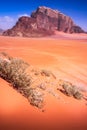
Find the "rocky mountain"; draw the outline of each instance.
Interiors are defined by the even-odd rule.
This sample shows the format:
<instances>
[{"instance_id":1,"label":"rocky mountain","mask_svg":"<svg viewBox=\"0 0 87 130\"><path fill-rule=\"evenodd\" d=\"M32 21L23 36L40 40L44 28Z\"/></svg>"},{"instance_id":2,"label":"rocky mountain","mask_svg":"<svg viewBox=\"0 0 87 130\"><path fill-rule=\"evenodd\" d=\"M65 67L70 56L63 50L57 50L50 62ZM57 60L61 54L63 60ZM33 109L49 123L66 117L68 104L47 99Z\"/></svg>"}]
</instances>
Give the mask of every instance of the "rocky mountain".
<instances>
[{"instance_id":1,"label":"rocky mountain","mask_svg":"<svg viewBox=\"0 0 87 130\"><path fill-rule=\"evenodd\" d=\"M32 37L39 36L37 37L49 35L53 34L53 32L48 30L43 29L45 28L39 29L37 26L37 22L35 18L23 16L22 18L21 16L15 26L11 29L9 29L3 33L3 35L12 36L18 36L23 37L21 36L28 37Z\"/></svg>"},{"instance_id":2,"label":"rocky mountain","mask_svg":"<svg viewBox=\"0 0 87 130\"><path fill-rule=\"evenodd\" d=\"M13 28L9 29L3 33L3 35L16 36L22 36L29 37L40 36L53 35L56 30L68 33L84 33L84 30L80 27L76 25L70 17L65 15L59 11L58 10L54 10L50 8L42 6L40 7L38 7L36 11L32 12L31 17L28 17L24 16L18 19L17 23L16 24Z\"/></svg>"}]
</instances>

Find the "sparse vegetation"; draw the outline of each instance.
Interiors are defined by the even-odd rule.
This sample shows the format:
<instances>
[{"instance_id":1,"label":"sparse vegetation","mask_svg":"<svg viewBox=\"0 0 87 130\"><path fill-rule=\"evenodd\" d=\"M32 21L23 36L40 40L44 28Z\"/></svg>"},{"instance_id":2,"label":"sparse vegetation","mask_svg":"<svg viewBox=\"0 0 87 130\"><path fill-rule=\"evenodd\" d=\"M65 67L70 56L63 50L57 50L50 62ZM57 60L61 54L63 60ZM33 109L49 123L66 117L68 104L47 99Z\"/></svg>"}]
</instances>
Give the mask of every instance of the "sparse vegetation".
<instances>
[{"instance_id":1,"label":"sparse vegetation","mask_svg":"<svg viewBox=\"0 0 87 130\"><path fill-rule=\"evenodd\" d=\"M42 69L41 74L49 77L51 74L51 72L47 70L43 70Z\"/></svg>"},{"instance_id":2,"label":"sparse vegetation","mask_svg":"<svg viewBox=\"0 0 87 130\"><path fill-rule=\"evenodd\" d=\"M38 89L39 88L43 90L46 90L46 86L45 83L42 83L38 85Z\"/></svg>"},{"instance_id":3,"label":"sparse vegetation","mask_svg":"<svg viewBox=\"0 0 87 130\"><path fill-rule=\"evenodd\" d=\"M63 81L59 84L61 85L63 89L62 92L67 95L70 96L72 96L77 99L82 99L83 97L83 96L79 90L78 90L76 86L75 86L71 83L67 81L64 81L60 80Z\"/></svg>"},{"instance_id":4,"label":"sparse vegetation","mask_svg":"<svg viewBox=\"0 0 87 130\"><path fill-rule=\"evenodd\" d=\"M6 59L11 60L13 58L7 54L8 53L2 52L1 51L0 56L5 58Z\"/></svg>"},{"instance_id":5,"label":"sparse vegetation","mask_svg":"<svg viewBox=\"0 0 87 130\"><path fill-rule=\"evenodd\" d=\"M25 62L21 59L19 58L15 58L11 57L7 54L3 52L0 55L0 77L1 77L7 81L19 92L29 100L30 104L39 108L43 108L44 104L44 97L45 91L51 94L59 99L59 98L58 94L55 93L53 85L57 85L52 83L52 87L51 85L50 89L47 89L47 85L49 85L49 82L44 81L44 79L43 82L37 82L38 78L42 78L43 79L43 76L48 79L47 77L53 76L50 78L56 78L52 73L52 72L45 70L37 70L33 68L31 67L30 66L30 70L28 69L29 65L29 64ZM61 80L59 80L59 86L63 86L62 87L61 91L65 94L69 96L72 96L77 99L82 99L83 97L82 93L81 93L78 88L71 83L67 81ZM35 80L35 84L33 86L33 84ZM28 71L31 73L30 75L28 72ZM30 76L31 74L31 78ZM47 82L48 84L46 84ZM31 69L32 68L32 71Z\"/></svg>"},{"instance_id":6,"label":"sparse vegetation","mask_svg":"<svg viewBox=\"0 0 87 130\"><path fill-rule=\"evenodd\" d=\"M29 99L30 104L31 104L38 107L38 108L42 108L44 104L44 93L43 93L39 90L36 88L30 88L29 93L28 99Z\"/></svg>"},{"instance_id":7,"label":"sparse vegetation","mask_svg":"<svg viewBox=\"0 0 87 130\"><path fill-rule=\"evenodd\" d=\"M26 69L28 66L29 65L22 60L23 59L15 58L11 58L10 60L6 58L7 59L0 58L0 76L4 79L11 83L12 84L14 88L25 87L29 86L30 84L30 76L26 73Z\"/></svg>"},{"instance_id":8,"label":"sparse vegetation","mask_svg":"<svg viewBox=\"0 0 87 130\"><path fill-rule=\"evenodd\" d=\"M29 66L28 64L21 59L17 58L13 58L9 56L5 53L1 53L0 60L0 77L1 77L10 83L11 83L11 85L15 88L23 95L27 98L28 98L28 99L30 103L31 104L39 108L42 108L43 107L44 97L43 99L43 94L40 90L33 88L31 88L31 79L30 75L26 72L26 70Z\"/></svg>"},{"instance_id":9,"label":"sparse vegetation","mask_svg":"<svg viewBox=\"0 0 87 130\"><path fill-rule=\"evenodd\" d=\"M78 90L73 96L77 99L79 100L83 98L83 96Z\"/></svg>"}]
</instances>

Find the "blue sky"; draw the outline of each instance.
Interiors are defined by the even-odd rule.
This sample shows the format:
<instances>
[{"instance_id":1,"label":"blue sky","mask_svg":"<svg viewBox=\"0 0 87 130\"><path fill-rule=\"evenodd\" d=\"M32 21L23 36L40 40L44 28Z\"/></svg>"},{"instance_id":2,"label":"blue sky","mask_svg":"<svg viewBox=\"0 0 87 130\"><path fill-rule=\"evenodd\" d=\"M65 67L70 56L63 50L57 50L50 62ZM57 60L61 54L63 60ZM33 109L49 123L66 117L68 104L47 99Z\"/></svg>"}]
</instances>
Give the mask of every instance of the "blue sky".
<instances>
[{"instance_id":1,"label":"blue sky","mask_svg":"<svg viewBox=\"0 0 87 130\"><path fill-rule=\"evenodd\" d=\"M16 22L19 17L23 15L30 15L32 11L37 10L35 9L39 6L46 6L51 8L56 9L71 17L77 25L81 26L81 27L87 31L87 0L2 0L4 1L0 1L0 28L7 29L7 28L11 28Z\"/></svg>"}]
</instances>

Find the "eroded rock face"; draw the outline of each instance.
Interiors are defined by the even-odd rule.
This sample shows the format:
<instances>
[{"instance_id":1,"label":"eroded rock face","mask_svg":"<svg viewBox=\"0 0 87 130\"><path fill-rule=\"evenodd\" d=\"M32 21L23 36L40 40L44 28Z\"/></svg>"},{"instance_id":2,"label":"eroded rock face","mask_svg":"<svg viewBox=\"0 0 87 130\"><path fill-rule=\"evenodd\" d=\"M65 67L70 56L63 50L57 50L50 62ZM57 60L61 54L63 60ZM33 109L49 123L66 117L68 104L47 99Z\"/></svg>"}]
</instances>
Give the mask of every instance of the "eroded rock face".
<instances>
[{"instance_id":1,"label":"eroded rock face","mask_svg":"<svg viewBox=\"0 0 87 130\"><path fill-rule=\"evenodd\" d=\"M58 12L49 8L45 7L39 7L36 11L31 14L31 17L36 19L38 28L43 28L47 30L57 30L58 24Z\"/></svg>"},{"instance_id":2,"label":"eroded rock face","mask_svg":"<svg viewBox=\"0 0 87 130\"><path fill-rule=\"evenodd\" d=\"M56 10L52 10L52 9L47 7L41 6L42 7L38 7L36 11L34 11L31 15L31 17L26 17L24 16L20 18L19 19L15 26L11 29L8 30L3 33L3 35L16 36L23 36L27 37L36 36L44 36L53 34L55 30L56 30L68 33L84 33L84 29L83 31L79 26L76 26L72 19L69 17Z\"/></svg>"},{"instance_id":3,"label":"eroded rock face","mask_svg":"<svg viewBox=\"0 0 87 130\"><path fill-rule=\"evenodd\" d=\"M58 14L58 30L61 31L70 33L70 30L73 25L74 27L74 23L70 17L63 15L65 14L59 13Z\"/></svg>"},{"instance_id":4,"label":"eroded rock face","mask_svg":"<svg viewBox=\"0 0 87 130\"><path fill-rule=\"evenodd\" d=\"M5 32L4 31L4 35L17 36L30 36L28 35L34 31L32 30L36 30L37 28L36 20L33 18L22 16L24 17L19 18L18 22L16 24L13 28L8 30Z\"/></svg>"},{"instance_id":5,"label":"eroded rock face","mask_svg":"<svg viewBox=\"0 0 87 130\"><path fill-rule=\"evenodd\" d=\"M49 35L53 34L53 31L50 31L44 28L38 28L37 22L35 18L23 16L24 17L19 18L19 19L15 26L11 29L9 29L3 33L3 35L8 36L13 36L28 37L33 37L37 36L37 37Z\"/></svg>"},{"instance_id":6,"label":"eroded rock face","mask_svg":"<svg viewBox=\"0 0 87 130\"><path fill-rule=\"evenodd\" d=\"M70 33L84 33L84 31L81 27L77 26L72 26L70 30Z\"/></svg>"},{"instance_id":7,"label":"eroded rock face","mask_svg":"<svg viewBox=\"0 0 87 130\"><path fill-rule=\"evenodd\" d=\"M45 7L39 7L36 11L31 14L31 17L36 19L38 28L44 28L48 30L56 30L66 32L70 32L71 27L74 26L74 23L70 17L66 16L60 12L59 11L53 10L49 8Z\"/></svg>"}]
</instances>

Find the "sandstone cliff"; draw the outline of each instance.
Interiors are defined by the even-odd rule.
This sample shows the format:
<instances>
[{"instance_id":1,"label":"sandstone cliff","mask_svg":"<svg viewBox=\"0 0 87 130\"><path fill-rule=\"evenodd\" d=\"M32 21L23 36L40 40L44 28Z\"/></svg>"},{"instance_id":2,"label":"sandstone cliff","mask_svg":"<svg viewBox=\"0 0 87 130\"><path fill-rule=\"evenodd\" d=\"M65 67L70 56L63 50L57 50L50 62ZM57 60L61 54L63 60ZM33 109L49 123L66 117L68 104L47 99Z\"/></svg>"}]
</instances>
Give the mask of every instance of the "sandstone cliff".
<instances>
[{"instance_id":1,"label":"sandstone cliff","mask_svg":"<svg viewBox=\"0 0 87 130\"><path fill-rule=\"evenodd\" d=\"M56 30L68 33L84 33L84 30L81 29L81 27L77 26L70 17L65 15L58 11L47 7L41 6L42 7L38 7L36 11L34 11L31 15L31 17L26 17L24 16L20 18L19 19L15 26L11 29L8 30L3 33L3 35L16 36L35 37L33 36L44 36L53 34L55 31Z\"/></svg>"}]
</instances>

